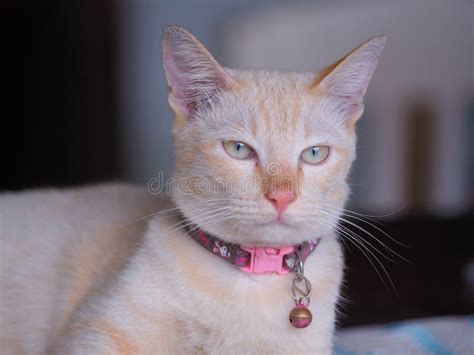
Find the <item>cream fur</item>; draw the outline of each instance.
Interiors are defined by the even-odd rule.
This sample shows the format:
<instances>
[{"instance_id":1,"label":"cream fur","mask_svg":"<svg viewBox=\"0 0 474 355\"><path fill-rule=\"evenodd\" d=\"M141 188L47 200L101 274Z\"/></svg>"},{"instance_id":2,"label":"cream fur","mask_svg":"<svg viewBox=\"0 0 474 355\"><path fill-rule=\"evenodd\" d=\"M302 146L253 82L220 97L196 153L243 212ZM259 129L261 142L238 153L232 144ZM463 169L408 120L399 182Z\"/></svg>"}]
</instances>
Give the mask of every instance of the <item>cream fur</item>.
<instances>
[{"instance_id":1,"label":"cream fur","mask_svg":"<svg viewBox=\"0 0 474 355\"><path fill-rule=\"evenodd\" d=\"M7 194L0 197L1 278L1 325L0 346L3 353L111 354L206 353L212 354L289 353L329 354L331 350L339 288L343 274L343 258L334 228L349 191L346 178L355 155L354 123L362 113L362 99L385 40L377 38L364 44L333 67L321 73L293 74L261 71L249 72L222 68L196 39L183 29L173 26L164 35L165 64L170 90L170 103L176 114L174 131L177 155L172 198L153 195L138 187L113 184L61 191L55 190ZM292 276L246 274L217 258L191 240L181 227L189 220L222 239L245 245L290 245L321 236L320 246L306 261L305 272L313 285L314 295L310 307L315 320L307 329L295 329L288 323L288 313L294 305L289 295L288 285ZM276 223L277 212L264 195L262 188L282 185L286 180L294 184L298 196L281 216L282 223ZM222 140L239 140L251 145L258 155L252 160L236 160L228 156L222 146ZM316 166L304 165L299 158L302 150L317 144L330 145L331 153L326 162ZM172 212L141 218L177 206L187 220ZM198 189L195 184L213 186L210 190ZM356 110L341 109L348 101ZM185 189L179 182L192 181Z\"/></svg>"}]
</instances>

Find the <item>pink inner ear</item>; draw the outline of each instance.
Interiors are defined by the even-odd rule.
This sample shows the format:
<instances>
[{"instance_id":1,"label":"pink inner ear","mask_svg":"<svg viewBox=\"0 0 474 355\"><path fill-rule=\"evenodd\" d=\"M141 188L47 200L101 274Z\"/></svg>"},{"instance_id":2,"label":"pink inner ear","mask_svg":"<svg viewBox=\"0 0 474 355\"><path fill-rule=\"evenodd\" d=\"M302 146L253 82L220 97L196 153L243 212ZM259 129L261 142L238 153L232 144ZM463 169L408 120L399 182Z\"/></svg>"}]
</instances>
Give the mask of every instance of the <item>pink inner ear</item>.
<instances>
[{"instance_id":1,"label":"pink inner ear","mask_svg":"<svg viewBox=\"0 0 474 355\"><path fill-rule=\"evenodd\" d=\"M369 83L370 79L375 68L375 62L371 61L366 58L360 58L360 60L355 60L348 63L344 63L333 71L323 82L327 90L328 95L340 98L341 100L348 101L355 101L357 104L361 102Z\"/></svg>"},{"instance_id":2,"label":"pink inner ear","mask_svg":"<svg viewBox=\"0 0 474 355\"><path fill-rule=\"evenodd\" d=\"M201 107L205 105L210 105L212 97L221 89L225 87L226 81L223 75L224 72L206 50L202 48L191 39L187 37L181 37L172 39L163 39L163 59L171 97L173 104L189 118Z\"/></svg>"},{"instance_id":3,"label":"pink inner ear","mask_svg":"<svg viewBox=\"0 0 474 355\"><path fill-rule=\"evenodd\" d=\"M179 66L172 54L172 52L169 48L169 44L168 41L163 41L163 60L168 83L168 87L175 100L173 100L185 114L189 115L194 109L186 100L184 94L186 91L186 87L190 85L190 83L186 83L186 79L182 76L182 70Z\"/></svg>"},{"instance_id":4,"label":"pink inner ear","mask_svg":"<svg viewBox=\"0 0 474 355\"><path fill-rule=\"evenodd\" d=\"M347 118L351 117L358 112L363 101L352 96L335 96L331 98L334 104L334 110L337 114Z\"/></svg>"},{"instance_id":5,"label":"pink inner ear","mask_svg":"<svg viewBox=\"0 0 474 355\"><path fill-rule=\"evenodd\" d=\"M321 82L322 87L330 101L332 110L346 118L353 117L361 109L362 101L377 63L377 61L384 47L385 41L384 37L376 38L369 40L342 60Z\"/></svg>"}]
</instances>

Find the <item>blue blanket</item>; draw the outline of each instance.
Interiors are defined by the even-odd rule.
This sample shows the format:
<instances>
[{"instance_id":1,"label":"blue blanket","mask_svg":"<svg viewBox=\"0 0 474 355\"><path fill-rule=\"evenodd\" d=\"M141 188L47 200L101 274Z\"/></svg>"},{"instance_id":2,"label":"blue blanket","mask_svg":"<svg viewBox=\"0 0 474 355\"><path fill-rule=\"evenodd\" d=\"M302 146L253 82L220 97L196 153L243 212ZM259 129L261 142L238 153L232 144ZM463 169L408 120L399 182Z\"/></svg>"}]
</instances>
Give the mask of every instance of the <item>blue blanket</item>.
<instances>
[{"instance_id":1,"label":"blue blanket","mask_svg":"<svg viewBox=\"0 0 474 355\"><path fill-rule=\"evenodd\" d=\"M376 355L422 355L433 354L438 355L451 354L474 355L474 315L464 317L444 317L425 319L406 321L384 325L367 326L351 328L340 331L336 337L334 354L339 355L371 354Z\"/></svg>"}]
</instances>

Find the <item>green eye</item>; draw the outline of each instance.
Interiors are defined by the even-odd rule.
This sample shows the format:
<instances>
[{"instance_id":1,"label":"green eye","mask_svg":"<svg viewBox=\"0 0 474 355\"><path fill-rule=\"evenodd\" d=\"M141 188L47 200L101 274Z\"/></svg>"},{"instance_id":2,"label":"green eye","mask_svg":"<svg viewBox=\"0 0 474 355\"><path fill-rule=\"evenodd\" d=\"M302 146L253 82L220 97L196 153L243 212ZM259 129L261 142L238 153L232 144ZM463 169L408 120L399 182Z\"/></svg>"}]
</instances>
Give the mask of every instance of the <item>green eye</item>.
<instances>
[{"instance_id":1,"label":"green eye","mask_svg":"<svg viewBox=\"0 0 474 355\"><path fill-rule=\"evenodd\" d=\"M253 154L253 150L251 147L244 143L237 141L226 141L224 142L223 143L224 147L228 153L228 154L234 158L242 160L250 158Z\"/></svg>"},{"instance_id":2,"label":"green eye","mask_svg":"<svg viewBox=\"0 0 474 355\"><path fill-rule=\"evenodd\" d=\"M329 146L325 146L321 145L323 146L314 146L307 149L302 152L301 156L304 162L308 163L309 164L317 164L322 162L328 157L329 153Z\"/></svg>"}]
</instances>

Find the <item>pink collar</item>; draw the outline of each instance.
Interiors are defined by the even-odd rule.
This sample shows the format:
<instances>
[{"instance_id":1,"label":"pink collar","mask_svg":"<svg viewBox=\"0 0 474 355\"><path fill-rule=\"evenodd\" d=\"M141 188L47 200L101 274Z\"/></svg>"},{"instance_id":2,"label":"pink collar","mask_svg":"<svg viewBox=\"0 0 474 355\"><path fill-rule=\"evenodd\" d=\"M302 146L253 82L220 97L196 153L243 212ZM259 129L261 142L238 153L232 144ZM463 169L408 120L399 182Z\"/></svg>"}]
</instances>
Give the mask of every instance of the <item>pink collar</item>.
<instances>
[{"instance_id":1,"label":"pink collar","mask_svg":"<svg viewBox=\"0 0 474 355\"><path fill-rule=\"evenodd\" d=\"M218 238L205 233L196 226L188 227L188 232L192 238L205 248L226 261L240 268L242 271L256 274L275 273L282 275L291 272L296 272L300 263L299 256L302 262L314 251L319 242L319 238L314 240L305 242L295 246L287 246L279 248L267 247L241 247L235 244L223 242Z\"/></svg>"}]
</instances>

